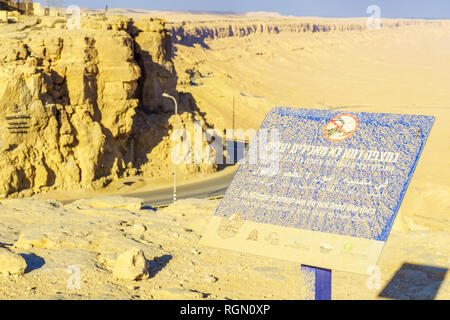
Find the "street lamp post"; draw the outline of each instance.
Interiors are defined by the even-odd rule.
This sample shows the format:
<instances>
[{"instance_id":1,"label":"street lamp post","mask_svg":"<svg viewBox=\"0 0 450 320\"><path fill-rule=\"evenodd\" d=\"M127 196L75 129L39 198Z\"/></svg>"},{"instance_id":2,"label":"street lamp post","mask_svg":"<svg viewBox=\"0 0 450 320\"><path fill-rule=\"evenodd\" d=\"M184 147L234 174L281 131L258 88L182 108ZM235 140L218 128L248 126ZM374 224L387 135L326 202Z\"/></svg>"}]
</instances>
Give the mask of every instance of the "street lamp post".
<instances>
[{"instance_id":1,"label":"street lamp post","mask_svg":"<svg viewBox=\"0 0 450 320\"><path fill-rule=\"evenodd\" d=\"M174 163L174 180L173 197L173 202L176 203L176 181L177 165L175 161ZM178 111L177 113L178 108L177 101L174 97L166 93L163 93L162 96L173 100L175 105L175 114L176 118L178 115Z\"/></svg>"}]
</instances>

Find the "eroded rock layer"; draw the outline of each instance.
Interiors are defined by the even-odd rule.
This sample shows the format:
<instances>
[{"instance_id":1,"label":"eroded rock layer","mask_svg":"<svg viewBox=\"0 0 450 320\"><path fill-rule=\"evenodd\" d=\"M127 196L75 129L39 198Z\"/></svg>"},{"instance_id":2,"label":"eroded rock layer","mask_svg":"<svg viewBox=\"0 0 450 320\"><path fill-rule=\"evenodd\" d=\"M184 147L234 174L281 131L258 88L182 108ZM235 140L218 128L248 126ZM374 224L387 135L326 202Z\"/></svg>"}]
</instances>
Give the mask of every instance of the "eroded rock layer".
<instances>
[{"instance_id":1,"label":"eroded rock layer","mask_svg":"<svg viewBox=\"0 0 450 320\"><path fill-rule=\"evenodd\" d=\"M166 174L173 165L169 155L174 143L169 137L174 128L191 128L194 120L201 121L206 126L191 95L176 91L177 75L171 59L171 36L165 28L163 20L143 19L135 23L132 19L118 17L87 17L81 20L81 30L68 30L64 20L26 22L11 32L2 33L0 52L0 134L1 142L0 165L0 196L25 195L44 190L55 189L78 189L101 187L113 179L140 173L150 176L160 176ZM214 170L214 164L180 166L185 173L208 172ZM164 91L178 99L180 118L173 117L173 101L161 98Z\"/></svg>"},{"instance_id":2,"label":"eroded rock layer","mask_svg":"<svg viewBox=\"0 0 450 320\"><path fill-rule=\"evenodd\" d=\"M350 20L341 20L321 18L319 20L315 18L302 18L300 22L299 19L286 17L278 19L265 19L260 17L252 19L225 19L221 21L183 21L172 22L168 28L174 37L174 42L189 45L199 44L205 46L205 41L209 40L233 37L243 37L251 35L267 35L285 33L312 33L335 32L363 32L368 31L371 26L365 18L360 19L356 18ZM396 19L383 19L380 23L379 28L388 29L416 26L430 25L439 26L447 26L449 22L441 20L432 21L428 20Z\"/></svg>"}]
</instances>

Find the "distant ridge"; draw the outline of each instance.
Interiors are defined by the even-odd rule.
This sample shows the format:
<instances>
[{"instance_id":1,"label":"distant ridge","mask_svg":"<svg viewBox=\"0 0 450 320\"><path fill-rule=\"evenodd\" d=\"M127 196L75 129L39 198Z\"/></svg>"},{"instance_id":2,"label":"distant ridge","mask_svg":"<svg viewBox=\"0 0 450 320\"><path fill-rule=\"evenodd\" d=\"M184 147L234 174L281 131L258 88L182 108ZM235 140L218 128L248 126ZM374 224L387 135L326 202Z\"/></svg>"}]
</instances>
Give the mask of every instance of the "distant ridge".
<instances>
[{"instance_id":1,"label":"distant ridge","mask_svg":"<svg viewBox=\"0 0 450 320\"><path fill-rule=\"evenodd\" d=\"M301 18L312 19L310 18L318 19L335 20L340 21L352 19L367 19L367 16L362 16L358 17L354 16L342 17L316 16L304 15L306 16L288 15L277 12L263 11L251 11L247 12L227 11L190 10L158 10L134 8L109 8L108 12L113 14L132 15L151 15L160 16L165 15L170 16L183 15L189 15L201 17L202 16L233 16L237 18L261 18L266 19L270 18L287 19L294 19ZM411 17L409 18L401 18L383 17L382 21L399 20L417 20L440 21L449 21L450 19L430 18ZM104 9L92 9L84 7L81 12L88 12L92 13L99 12L104 12Z\"/></svg>"},{"instance_id":2,"label":"distant ridge","mask_svg":"<svg viewBox=\"0 0 450 320\"><path fill-rule=\"evenodd\" d=\"M242 13L231 11L218 11L196 10L162 10L140 9L118 8L111 8L107 11L114 12L121 12L141 14L147 14L153 12L161 12L175 14L183 14L204 15L246 15L246 13ZM95 11L99 10L101 11L104 9L93 9L91 10Z\"/></svg>"}]
</instances>

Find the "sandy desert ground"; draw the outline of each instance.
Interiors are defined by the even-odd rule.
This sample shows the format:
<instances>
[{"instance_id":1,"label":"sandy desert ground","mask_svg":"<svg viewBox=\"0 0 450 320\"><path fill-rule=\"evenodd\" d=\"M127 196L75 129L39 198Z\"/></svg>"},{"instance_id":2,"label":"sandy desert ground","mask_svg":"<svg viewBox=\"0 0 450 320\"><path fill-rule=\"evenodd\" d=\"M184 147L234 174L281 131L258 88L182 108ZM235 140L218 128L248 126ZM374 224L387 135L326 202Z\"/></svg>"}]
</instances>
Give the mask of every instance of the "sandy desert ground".
<instances>
[{"instance_id":1,"label":"sandy desert ground","mask_svg":"<svg viewBox=\"0 0 450 320\"><path fill-rule=\"evenodd\" d=\"M114 197L83 200L64 206L56 201L14 199L1 201L0 243L20 257L6 259L5 248L0 248L0 261L10 261L10 270L20 270L20 259L26 262L25 275L12 274L0 276L0 299L295 299L302 299L304 294L299 266L294 263L241 253L199 246L199 241L219 201L186 200L157 211L142 207L139 199ZM448 232L422 229L405 232L394 231L386 245L379 264L381 272L379 288L364 275L333 271L333 299L448 299L450 295L450 283L446 277L446 268L449 262ZM122 273L115 272L119 255L133 248L141 249L148 261L149 277L138 281L120 278ZM130 259L122 263L130 275L137 277L143 275L143 265ZM79 278L79 287L74 281Z\"/></svg>"},{"instance_id":2,"label":"sandy desert ground","mask_svg":"<svg viewBox=\"0 0 450 320\"><path fill-rule=\"evenodd\" d=\"M398 219L380 260L381 280L379 288L371 289L366 285L368 277L342 272L333 272L333 299L450 299L450 283L447 270L450 265L450 175L449 171L450 107L450 21L415 21L411 22L387 20L381 30L364 30L365 19L329 19L281 17L270 13L241 16L116 10L110 12L125 14L134 18L151 15L167 19L167 27L174 36L173 60L178 77L178 91L190 92L207 121L219 129L231 128L233 123L233 98L235 102L235 128L258 128L268 110L275 106L284 106L355 111L435 115L436 121L401 208ZM199 240L219 201L188 199L158 211L140 206L140 200L114 199L83 200L67 205L51 200L14 199L0 201L0 245L23 257L28 265L25 274L0 276L0 299L11 299L301 299L302 285L298 264L199 246ZM150 266L149 279L138 281L116 279L113 273L118 255L131 248L142 249ZM335 26L337 30L329 32L289 32L287 26L299 23L310 25ZM230 25L248 31L247 25L275 25L281 32L249 32L244 36L228 32ZM79 266L81 273L81 289L70 289L67 285L69 266ZM180 24L191 37L179 36ZM15 255L19 269L23 261Z\"/></svg>"}]
</instances>

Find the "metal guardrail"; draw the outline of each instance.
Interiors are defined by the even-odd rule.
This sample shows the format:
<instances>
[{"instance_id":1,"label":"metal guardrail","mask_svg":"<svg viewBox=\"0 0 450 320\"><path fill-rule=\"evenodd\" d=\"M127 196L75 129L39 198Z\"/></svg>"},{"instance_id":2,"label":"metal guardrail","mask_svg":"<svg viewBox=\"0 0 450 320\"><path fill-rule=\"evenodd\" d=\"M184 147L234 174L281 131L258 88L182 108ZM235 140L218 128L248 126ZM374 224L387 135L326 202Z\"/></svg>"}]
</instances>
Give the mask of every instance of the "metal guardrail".
<instances>
[{"instance_id":1,"label":"metal guardrail","mask_svg":"<svg viewBox=\"0 0 450 320\"><path fill-rule=\"evenodd\" d=\"M159 209L166 208L172 204L172 202L170 203L160 204L154 205L150 205L151 208L155 209ZM219 200L223 198L225 196L223 195L219 195L210 197L203 198L206 200ZM181 198L180 200L182 200Z\"/></svg>"},{"instance_id":2,"label":"metal guardrail","mask_svg":"<svg viewBox=\"0 0 450 320\"><path fill-rule=\"evenodd\" d=\"M20 114L20 111L17 106L16 107L13 111L15 115L9 115L5 116L5 120L6 120L8 125L7 128L8 129L10 133L17 134L24 134L28 133L29 128L29 121L30 117L28 115Z\"/></svg>"},{"instance_id":3,"label":"metal guardrail","mask_svg":"<svg viewBox=\"0 0 450 320\"><path fill-rule=\"evenodd\" d=\"M207 200L216 200L223 199L224 195L217 195L219 196L209 197L205 199Z\"/></svg>"}]
</instances>

